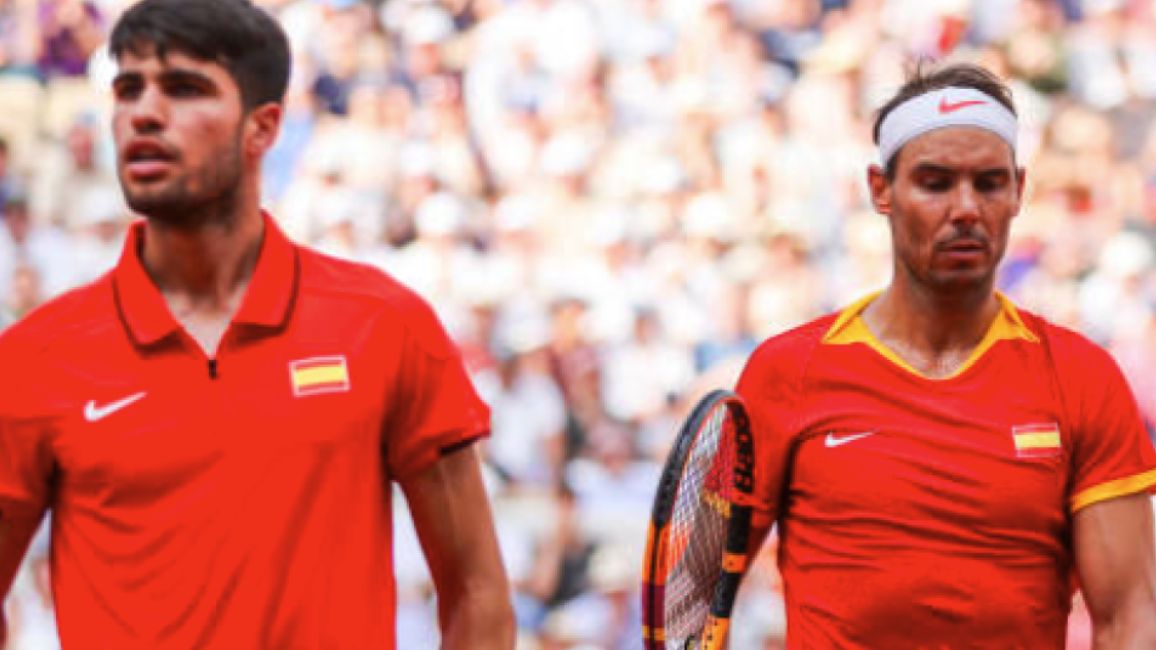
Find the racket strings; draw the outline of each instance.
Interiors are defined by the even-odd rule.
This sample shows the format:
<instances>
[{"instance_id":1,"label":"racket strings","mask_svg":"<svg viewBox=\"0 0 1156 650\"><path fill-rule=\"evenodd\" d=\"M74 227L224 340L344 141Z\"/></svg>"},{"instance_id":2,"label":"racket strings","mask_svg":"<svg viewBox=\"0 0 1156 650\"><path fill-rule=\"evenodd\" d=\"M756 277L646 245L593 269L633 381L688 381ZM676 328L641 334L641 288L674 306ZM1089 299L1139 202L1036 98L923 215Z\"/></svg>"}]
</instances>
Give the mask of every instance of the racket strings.
<instances>
[{"instance_id":1,"label":"racket strings","mask_svg":"<svg viewBox=\"0 0 1156 650\"><path fill-rule=\"evenodd\" d=\"M734 469L736 455L733 436L729 430L732 425L725 406L719 404L710 415L696 439L685 464L671 519L669 552L671 571L666 583L665 604L666 640L677 648L686 640L701 633L709 612L720 573L719 563L724 551L730 514L730 504L734 496Z\"/></svg>"}]
</instances>

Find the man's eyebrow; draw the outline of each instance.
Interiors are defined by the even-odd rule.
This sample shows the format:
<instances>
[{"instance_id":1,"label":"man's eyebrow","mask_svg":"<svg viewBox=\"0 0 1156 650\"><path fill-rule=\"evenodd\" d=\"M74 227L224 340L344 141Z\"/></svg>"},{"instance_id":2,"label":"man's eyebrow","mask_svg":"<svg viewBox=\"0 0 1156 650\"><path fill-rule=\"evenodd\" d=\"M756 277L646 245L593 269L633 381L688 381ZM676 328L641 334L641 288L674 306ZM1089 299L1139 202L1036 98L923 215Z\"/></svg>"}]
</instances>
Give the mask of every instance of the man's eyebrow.
<instances>
[{"instance_id":1,"label":"man's eyebrow","mask_svg":"<svg viewBox=\"0 0 1156 650\"><path fill-rule=\"evenodd\" d=\"M957 173L958 170L950 166L940 164L931 162L920 162L915 165L912 171L916 173L952 174Z\"/></svg>"},{"instance_id":2,"label":"man's eyebrow","mask_svg":"<svg viewBox=\"0 0 1156 650\"><path fill-rule=\"evenodd\" d=\"M962 173L960 169L952 166L931 162L920 162L915 165L913 169L913 173L952 174ZM993 166L976 170L971 173L977 176L1011 175L1011 171L1007 167L1001 166Z\"/></svg>"},{"instance_id":3,"label":"man's eyebrow","mask_svg":"<svg viewBox=\"0 0 1156 650\"><path fill-rule=\"evenodd\" d=\"M1011 176L1012 172L1008 169L1004 167L993 167L989 168L978 170L975 175L980 176Z\"/></svg>"},{"instance_id":4,"label":"man's eyebrow","mask_svg":"<svg viewBox=\"0 0 1156 650\"><path fill-rule=\"evenodd\" d=\"M114 76L110 84L115 87L118 84L129 81L139 81L142 77L141 73L133 71L121 72Z\"/></svg>"},{"instance_id":5,"label":"man's eyebrow","mask_svg":"<svg viewBox=\"0 0 1156 650\"><path fill-rule=\"evenodd\" d=\"M207 75L195 70L179 68L162 70L157 76L163 82L193 82L209 86L216 86L215 81ZM142 80L144 75L138 71L125 71L117 74L112 81L112 86L129 81L138 82Z\"/></svg>"},{"instance_id":6,"label":"man's eyebrow","mask_svg":"<svg viewBox=\"0 0 1156 650\"><path fill-rule=\"evenodd\" d=\"M192 81L215 86L216 84L212 78L201 72L194 70L182 68L174 68L164 70L158 75L162 81Z\"/></svg>"}]
</instances>

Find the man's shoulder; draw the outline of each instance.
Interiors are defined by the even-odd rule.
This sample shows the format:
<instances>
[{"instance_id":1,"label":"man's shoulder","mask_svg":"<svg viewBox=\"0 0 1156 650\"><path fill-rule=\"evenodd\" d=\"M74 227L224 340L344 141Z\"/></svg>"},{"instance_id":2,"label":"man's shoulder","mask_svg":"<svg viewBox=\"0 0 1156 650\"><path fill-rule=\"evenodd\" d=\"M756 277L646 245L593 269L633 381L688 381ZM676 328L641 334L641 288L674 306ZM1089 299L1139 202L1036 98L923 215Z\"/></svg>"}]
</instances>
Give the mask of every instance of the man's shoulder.
<instances>
[{"instance_id":1,"label":"man's shoulder","mask_svg":"<svg viewBox=\"0 0 1156 650\"><path fill-rule=\"evenodd\" d=\"M812 357L826 333L835 321L837 314L828 314L771 337L758 346L749 358L741 376L738 386L738 392L748 399L761 399L769 403L787 404L793 402L800 393Z\"/></svg>"},{"instance_id":2,"label":"man's shoulder","mask_svg":"<svg viewBox=\"0 0 1156 650\"><path fill-rule=\"evenodd\" d=\"M1125 381L1119 365L1107 349L1082 333L1070 327L1052 322L1045 317L1023 309L1019 309L1020 318L1043 343L1055 371L1065 385L1091 387L1113 385L1116 380Z\"/></svg>"},{"instance_id":3,"label":"man's shoulder","mask_svg":"<svg viewBox=\"0 0 1156 650\"><path fill-rule=\"evenodd\" d=\"M115 299L110 277L107 273L91 283L72 289L40 305L0 333L0 366L7 366L7 360L19 356L26 359L41 353L61 341L96 335L115 320Z\"/></svg>"},{"instance_id":4,"label":"man's shoulder","mask_svg":"<svg viewBox=\"0 0 1156 650\"><path fill-rule=\"evenodd\" d=\"M1048 348L1051 355L1058 361L1101 361L1110 359L1110 355L1105 348L1074 328L1053 322L1044 316L1022 308L1017 307L1018 314L1027 327L1041 339Z\"/></svg>"},{"instance_id":5,"label":"man's shoulder","mask_svg":"<svg viewBox=\"0 0 1156 650\"><path fill-rule=\"evenodd\" d=\"M779 364L797 364L810 356L836 321L839 313L829 313L768 338L758 346L752 356L752 360L756 358L766 362L773 362Z\"/></svg>"},{"instance_id":6,"label":"man's shoulder","mask_svg":"<svg viewBox=\"0 0 1156 650\"><path fill-rule=\"evenodd\" d=\"M29 403L38 399L44 386L54 386L59 379L51 373L80 349L90 349L101 345L101 337L107 337L108 330L119 325L115 315L115 301L110 283L103 278L91 284L68 291L38 307L0 333L0 380L0 417L26 409Z\"/></svg>"},{"instance_id":7,"label":"man's shoulder","mask_svg":"<svg viewBox=\"0 0 1156 650\"><path fill-rule=\"evenodd\" d=\"M753 384L765 387L773 385L781 388L788 385L801 386L800 382L806 374L812 358L824 336L836 320L838 314L828 314L768 338L756 348L749 358L743 371L741 383L745 385Z\"/></svg>"},{"instance_id":8,"label":"man's shoulder","mask_svg":"<svg viewBox=\"0 0 1156 650\"><path fill-rule=\"evenodd\" d=\"M302 290L309 295L358 306L357 311L376 313L389 312L388 322L402 326L420 343L425 342L427 349L441 349L441 326L434 310L427 300L380 268L369 264L337 258L308 247L301 246Z\"/></svg>"},{"instance_id":9,"label":"man's shoulder","mask_svg":"<svg viewBox=\"0 0 1156 650\"><path fill-rule=\"evenodd\" d=\"M380 268L369 264L335 257L306 246L301 246L302 288L307 292L328 294L335 297L343 297L348 300L385 304L398 307L414 307L425 302L415 292Z\"/></svg>"}]
</instances>

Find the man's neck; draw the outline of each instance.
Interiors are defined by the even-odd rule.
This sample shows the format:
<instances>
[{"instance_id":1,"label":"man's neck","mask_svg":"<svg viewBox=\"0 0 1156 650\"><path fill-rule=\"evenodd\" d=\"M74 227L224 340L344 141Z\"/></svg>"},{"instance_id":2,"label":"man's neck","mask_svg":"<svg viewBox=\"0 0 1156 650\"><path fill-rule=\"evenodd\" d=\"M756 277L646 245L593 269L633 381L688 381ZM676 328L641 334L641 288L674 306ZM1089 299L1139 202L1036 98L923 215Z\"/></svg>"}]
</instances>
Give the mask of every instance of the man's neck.
<instances>
[{"instance_id":1,"label":"man's neck","mask_svg":"<svg viewBox=\"0 0 1156 650\"><path fill-rule=\"evenodd\" d=\"M141 255L142 263L154 282L163 293L183 295L196 302L213 302L231 294L240 286L245 284L253 271L264 233L263 218L258 208L249 213L227 221L219 221L190 228L177 227L151 219L146 226Z\"/></svg>"},{"instance_id":2,"label":"man's neck","mask_svg":"<svg viewBox=\"0 0 1156 650\"><path fill-rule=\"evenodd\" d=\"M894 283L864 310L862 317L869 330L886 346L923 374L933 377L950 376L964 363L983 339L1001 308L991 286L979 287L972 291L949 295L915 290L905 285Z\"/></svg>"},{"instance_id":3,"label":"man's neck","mask_svg":"<svg viewBox=\"0 0 1156 650\"><path fill-rule=\"evenodd\" d=\"M259 208L255 207L233 219L216 221L193 228L180 228L155 220L149 221L146 227L141 256L143 266L164 297L174 317L202 347L208 355L214 355L229 323L239 308L255 268L263 239L265 225Z\"/></svg>"}]
</instances>

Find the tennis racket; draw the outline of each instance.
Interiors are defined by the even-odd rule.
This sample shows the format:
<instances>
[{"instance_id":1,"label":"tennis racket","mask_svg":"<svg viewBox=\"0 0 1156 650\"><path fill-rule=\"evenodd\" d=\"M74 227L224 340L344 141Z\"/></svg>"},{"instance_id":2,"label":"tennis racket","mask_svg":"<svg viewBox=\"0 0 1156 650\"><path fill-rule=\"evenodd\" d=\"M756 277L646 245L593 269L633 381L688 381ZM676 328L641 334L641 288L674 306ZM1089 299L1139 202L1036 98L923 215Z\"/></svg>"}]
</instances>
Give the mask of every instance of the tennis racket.
<instances>
[{"instance_id":1,"label":"tennis racket","mask_svg":"<svg viewBox=\"0 0 1156 650\"><path fill-rule=\"evenodd\" d=\"M643 638L645 650L721 650L725 647L731 612L741 578L745 571L751 516L751 494L753 490L754 447L747 414L740 397L731 391L715 390L697 404L680 431L664 467L653 506L643 570L642 593Z\"/></svg>"}]
</instances>

